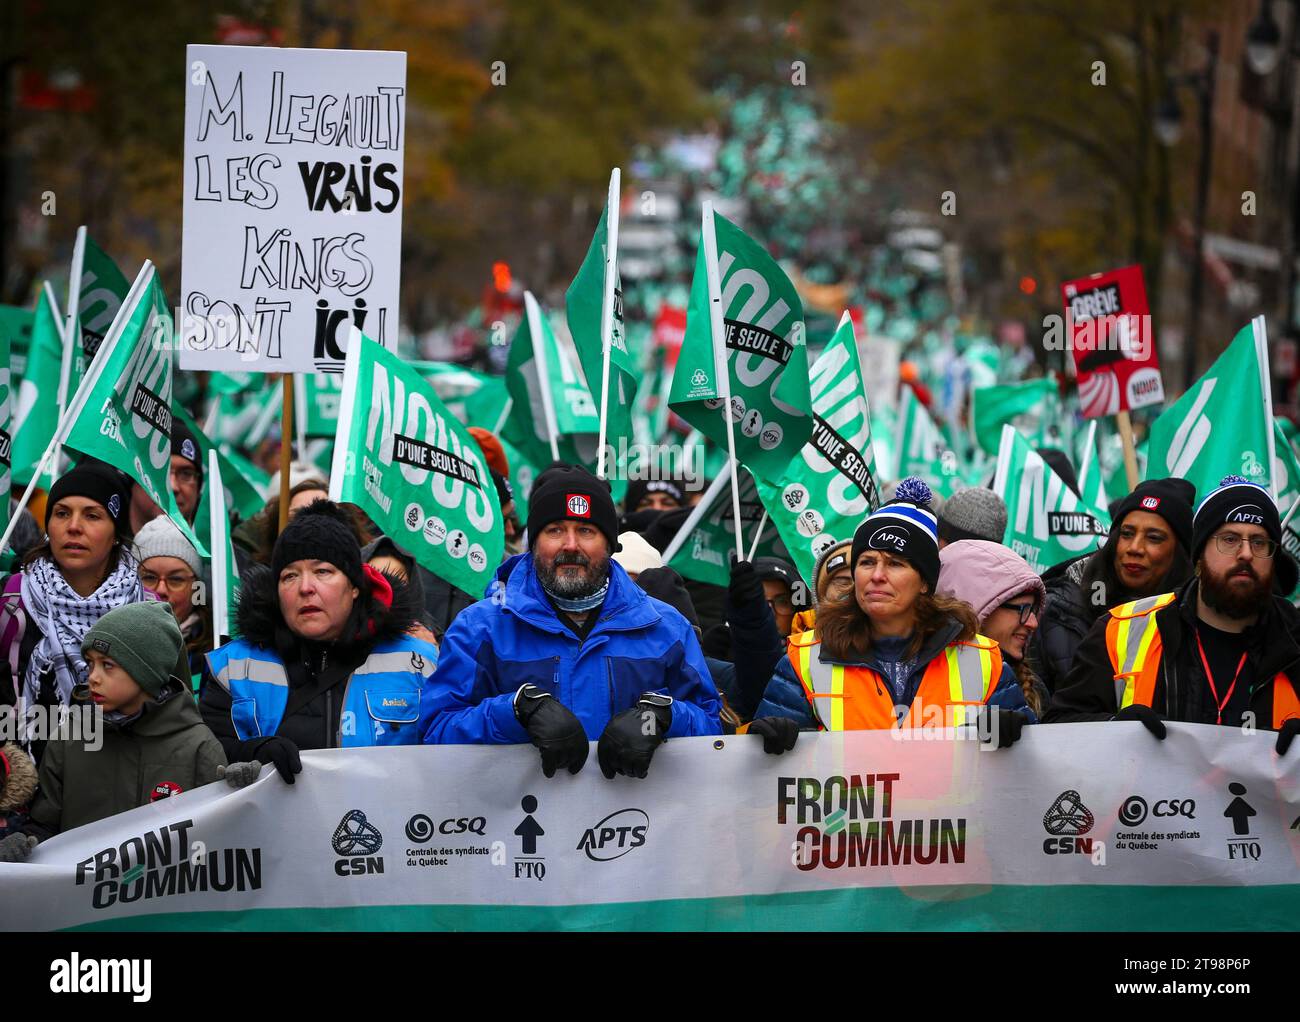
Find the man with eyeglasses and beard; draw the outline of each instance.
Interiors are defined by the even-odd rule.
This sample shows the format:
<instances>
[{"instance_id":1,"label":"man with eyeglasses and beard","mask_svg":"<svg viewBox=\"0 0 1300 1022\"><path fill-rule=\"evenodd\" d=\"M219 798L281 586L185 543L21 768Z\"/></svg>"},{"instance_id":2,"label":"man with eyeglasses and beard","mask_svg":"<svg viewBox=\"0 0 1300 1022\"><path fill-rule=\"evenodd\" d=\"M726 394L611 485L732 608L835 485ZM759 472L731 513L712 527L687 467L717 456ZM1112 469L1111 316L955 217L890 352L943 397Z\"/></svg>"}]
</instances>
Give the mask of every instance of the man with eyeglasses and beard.
<instances>
[{"instance_id":1,"label":"man with eyeglasses and beard","mask_svg":"<svg viewBox=\"0 0 1300 1022\"><path fill-rule=\"evenodd\" d=\"M1055 693L1045 723L1100 720L1139 720L1158 739L1165 738L1165 720L1276 730L1276 753L1285 755L1300 727L1300 613L1285 599L1296 587L1298 568L1282 547L1279 511L1268 490L1239 476L1227 476L1198 506L1193 520L1192 553L1197 574L1176 592L1139 599L1111 609L1088 633L1063 686Z\"/></svg>"},{"instance_id":2,"label":"man with eyeglasses and beard","mask_svg":"<svg viewBox=\"0 0 1300 1022\"><path fill-rule=\"evenodd\" d=\"M444 636L433 686L436 694L425 744L518 744L531 741L541 752L543 772L549 777L562 767L576 774L587 760L590 740L598 740L597 757L604 776L645 776L655 749L669 737L721 734L720 701L691 624L676 610L644 593L610 556L618 550L618 518L608 485L581 468L561 464L540 474L530 495L527 528L528 551L504 562L488 597L461 612Z\"/></svg>"}]
</instances>

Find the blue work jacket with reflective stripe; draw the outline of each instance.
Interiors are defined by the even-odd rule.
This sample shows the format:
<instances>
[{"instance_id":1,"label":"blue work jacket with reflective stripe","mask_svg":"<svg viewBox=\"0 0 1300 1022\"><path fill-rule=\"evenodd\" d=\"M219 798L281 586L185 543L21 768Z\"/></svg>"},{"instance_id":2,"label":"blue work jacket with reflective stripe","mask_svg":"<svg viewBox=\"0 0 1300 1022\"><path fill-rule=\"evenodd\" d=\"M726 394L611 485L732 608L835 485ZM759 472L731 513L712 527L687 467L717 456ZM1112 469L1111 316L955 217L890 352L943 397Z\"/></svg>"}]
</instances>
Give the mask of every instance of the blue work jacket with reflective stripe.
<instances>
[{"instance_id":1,"label":"blue work jacket with reflective stripe","mask_svg":"<svg viewBox=\"0 0 1300 1022\"><path fill-rule=\"evenodd\" d=\"M406 634L394 640L380 642L343 685L343 705L334 744L342 748L419 744L432 715L430 681L437 664L438 650L429 643ZM273 651L238 638L206 655L214 681L230 694L232 720L237 737L243 741L276 734L284 714L290 691L285 665Z\"/></svg>"}]
</instances>

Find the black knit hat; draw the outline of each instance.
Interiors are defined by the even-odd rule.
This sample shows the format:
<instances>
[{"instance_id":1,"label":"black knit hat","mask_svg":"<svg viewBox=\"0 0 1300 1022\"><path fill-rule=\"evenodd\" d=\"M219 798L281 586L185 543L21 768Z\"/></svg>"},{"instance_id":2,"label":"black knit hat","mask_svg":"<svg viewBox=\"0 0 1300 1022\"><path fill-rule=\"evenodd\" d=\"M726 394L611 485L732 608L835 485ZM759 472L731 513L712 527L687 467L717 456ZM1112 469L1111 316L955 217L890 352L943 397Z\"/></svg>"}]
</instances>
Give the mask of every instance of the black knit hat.
<instances>
[{"instance_id":1,"label":"black knit hat","mask_svg":"<svg viewBox=\"0 0 1300 1022\"><path fill-rule=\"evenodd\" d=\"M1238 475L1228 475L1221 480L1219 486L1204 498L1196 509L1193 524L1191 557L1196 560L1211 537L1225 524L1251 524L1263 527L1271 540L1278 544L1274 557L1274 580L1277 591L1288 597L1296 587L1300 572L1294 560L1281 546L1281 521L1277 505L1267 489Z\"/></svg>"},{"instance_id":2,"label":"black knit hat","mask_svg":"<svg viewBox=\"0 0 1300 1022\"><path fill-rule=\"evenodd\" d=\"M496 490L499 502L502 507L514 500L513 489L508 478L493 470L489 469L490 475Z\"/></svg>"},{"instance_id":3,"label":"black knit hat","mask_svg":"<svg viewBox=\"0 0 1300 1022\"><path fill-rule=\"evenodd\" d=\"M1169 478L1143 481L1130 493L1112 505L1112 531L1119 529L1124 517L1133 511L1142 511L1160 516L1167 522L1177 541L1184 551L1190 554L1192 545L1193 523L1193 507L1196 497L1196 491L1193 483L1181 478Z\"/></svg>"},{"instance_id":4,"label":"black knit hat","mask_svg":"<svg viewBox=\"0 0 1300 1022\"><path fill-rule=\"evenodd\" d=\"M686 589L682 578L673 568L662 567L645 570L639 573L635 583L650 596L672 606L693 626L698 627L698 618L690 594Z\"/></svg>"},{"instance_id":5,"label":"black knit hat","mask_svg":"<svg viewBox=\"0 0 1300 1022\"><path fill-rule=\"evenodd\" d=\"M671 479L660 479L658 480L635 480L628 483L623 505L628 512L635 512L642 500L652 493L664 493L673 499L680 508L688 503L685 488L679 480Z\"/></svg>"},{"instance_id":6,"label":"black knit hat","mask_svg":"<svg viewBox=\"0 0 1300 1022\"><path fill-rule=\"evenodd\" d=\"M190 462L201 479L203 475L203 461L197 441L194 435L184 423L177 417L172 418L171 443L171 455L180 456Z\"/></svg>"},{"instance_id":7,"label":"black knit hat","mask_svg":"<svg viewBox=\"0 0 1300 1022\"><path fill-rule=\"evenodd\" d=\"M61 477L51 487L46 504L45 525L47 532L50 519L55 505L64 498L72 496L85 497L103 505L119 529L128 519L128 490L123 486L122 477L110 467L99 462L87 461L79 464Z\"/></svg>"},{"instance_id":8,"label":"black knit hat","mask_svg":"<svg viewBox=\"0 0 1300 1022\"><path fill-rule=\"evenodd\" d=\"M598 479L585 469L577 466L562 465L549 468L540 476L529 496L527 530L530 545L534 545L542 530L550 523L561 520L587 521L601 531L609 541L611 554L621 549L618 539L618 517L608 484Z\"/></svg>"},{"instance_id":9,"label":"black knit hat","mask_svg":"<svg viewBox=\"0 0 1300 1022\"><path fill-rule=\"evenodd\" d=\"M893 499L868 517L856 530L852 546L851 564L856 566L860 555L867 549L881 550L904 558L916 569L933 594L940 572L940 562L937 541L937 519L931 508L932 495L928 486L917 477L908 477L898 482Z\"/></svg>"},{"instance_id":10,"label":"black knit hat","mask_svg":"<svg viewBox=\"0 0 1300 1022\"><path fill-rule=\"evenodd\" d=\"M276 579L287 565L299 560L319 560L333 564L343 572L356 587L367 588L362 567L361 549L347 514L337 503L320 498L297 512L277 539L273 550L271 566Z\"/></svg>"}]
</instances>

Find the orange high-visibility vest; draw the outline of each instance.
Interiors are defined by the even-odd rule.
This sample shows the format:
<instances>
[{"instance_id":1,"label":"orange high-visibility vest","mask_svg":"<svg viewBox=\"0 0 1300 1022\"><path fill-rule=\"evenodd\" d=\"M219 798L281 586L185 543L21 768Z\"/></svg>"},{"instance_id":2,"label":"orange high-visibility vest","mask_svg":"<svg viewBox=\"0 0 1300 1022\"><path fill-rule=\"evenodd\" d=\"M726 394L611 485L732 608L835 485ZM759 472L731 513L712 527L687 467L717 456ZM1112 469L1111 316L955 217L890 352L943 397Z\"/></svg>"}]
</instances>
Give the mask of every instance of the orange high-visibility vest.
<instances>
[{"instance_id":1,"label":"orange high-visibility vest","mask_svg":"<svg viewBox=\"0 0 1300 1022\"><path fill-rule=\"evenodd\" d=\"M1111 610L1106 629L1106 644L1113 671L1117 709L1134 704L1152 706L1163 650L1155 613L1174 601L1177 594L1168 593L1132 601ZM1278 730L1287 719L1300 719L1300 702L1293 684L1284 672L1274 677L1273 710L1273 728Z\"/></svg>"},{"instance_id":2,"label":"orange high-visibility vest","mask_svg":"<svg viewBox=\"0 0 1300 1022\"><path fill-rule=\"evenodd\" d=\"M951 643L927 665L913 702L902 721L896 713L890 688L877 672L865 666L831 663L820 660L820 639L813 630L790 635L788 656L822 731L889 729L893 727L956 726L974 723L974 714L968 709L987 703L1002 675L1002 656L997 642L979 634L970 642L958 641ZM934 721L936 707L942 710L942 720Z\"/></svg>"}]
</instances>

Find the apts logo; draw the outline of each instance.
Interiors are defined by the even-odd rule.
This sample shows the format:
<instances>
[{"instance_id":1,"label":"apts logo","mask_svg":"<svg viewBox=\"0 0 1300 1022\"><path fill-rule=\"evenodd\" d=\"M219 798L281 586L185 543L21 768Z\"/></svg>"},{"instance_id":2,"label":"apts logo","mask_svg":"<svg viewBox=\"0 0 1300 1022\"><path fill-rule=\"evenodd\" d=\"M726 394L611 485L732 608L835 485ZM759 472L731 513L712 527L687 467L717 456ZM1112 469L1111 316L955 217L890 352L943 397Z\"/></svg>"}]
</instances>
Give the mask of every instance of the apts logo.
<instances>
[{"instance_id":1,"label":"apts logo","mask_svg":"<svg viewBox=\"0 0 1300 1022\"><path fill-rule=\"evenodd\" d=\"M384 874L384 859L377 854L382 847L383 839L381 832L369 821L361 810L354 809L347 811L332 835L332 848L341 858L335 862L335 873L341 877L352 875Z\"/></svg>"},{"instance_id":2,"label":"apts logo","mask_svg":"<svg viewBox=\"0 0 1300 1022\"><path fill-rule=\"evenodd\" d=\"M888 528L882 528L876 530L871 536L868 542L868 547L875 549L887 549L892 548L900 552L906 547L906 535Z\"/></svg>"},{"instance_id":3,"label":"apts logo","mask_svg":"<svg viewBox=\"0 0 1300 1022\"><path fill-rule=\"evenodd\" d=\"M586 830L577 846L577 850L583 850L591 861L612 861L645 844L649 822L648 815L640 809L627 808L613 813Z\"/></svg>"},{"instance_id":4,"label":"apts logo","mask_svg":"<svg viewBox=\"0 0 1300 1022\"><path fill-rule=\"evenodd\" d=\"M1047 854L1092 854L1093 839L1083 837L1092 827L1095 821L1094 815L1083 803L1079 792L1067 789L1056 798L1043 817L1043 825L1050 837L1043 841L1043 851Z\"/></svg>"}]
</instances>

